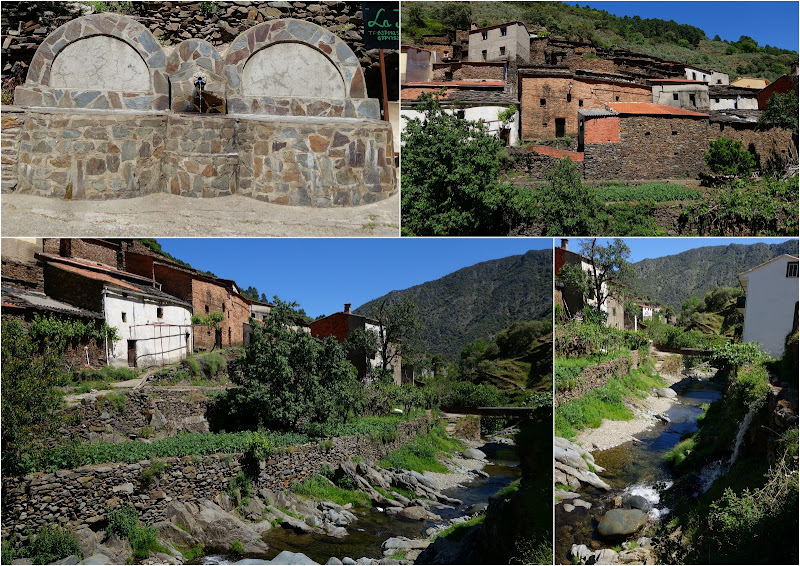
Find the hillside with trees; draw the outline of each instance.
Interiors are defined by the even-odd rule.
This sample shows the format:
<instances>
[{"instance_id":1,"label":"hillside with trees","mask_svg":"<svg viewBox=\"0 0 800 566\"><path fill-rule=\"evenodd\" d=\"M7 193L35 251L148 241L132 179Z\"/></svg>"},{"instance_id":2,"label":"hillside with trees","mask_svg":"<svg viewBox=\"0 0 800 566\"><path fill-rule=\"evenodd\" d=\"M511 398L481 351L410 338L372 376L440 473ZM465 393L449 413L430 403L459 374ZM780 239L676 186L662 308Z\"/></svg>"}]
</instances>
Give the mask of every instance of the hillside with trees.
<instances>
[{"instance_id":1,"label":"hillside with trees","mask_svg":"<svg viewBox=\"0 0 800 566\"><path fill-rule=\"evenodd\" d=\"M439 2L415 2L404 4L402 12L402 31L408 41L426 34L440 33L454 29L468 29L469 23L474 22L483 27L510 21L521 21L532 29L541 28L541 32L572 39L591 40L596 46L608 48L617 47L665 59L725 72L734 80L740 76L757 76L773 80L790 72L792 63L798 60L798 52L760 44L751 37L742 36L735 40L708 37L702 29L691 25L654 18L618 17L606 11L592 8L590 4L574 6L558 2L480 2L458 3L454 6Z\"/></svg>"},{"instance_id":2,"label":"hillside with trees","mask_svg":"<svg viewBox=\"0 0 800 566\"><path fill-rule=\"evenodd\" d=\"M655 298L674 308L679 313L684 302L695 296L702 300L706 294L718 287L739 287L737 274L782 254L798 254L798 243L795 239L773 244L758 243L750 245L734 244L723 246L706 246L659 258L642 260L632 264L637 273L636 286L640 294Z\"/></svg>"},{"instance_id":3,"label":"hillside with trees","mask_svg":"<svg viewBox=\"0 0 800 566\"><path fill-rule=\"evenodd\" d=\"M422 324L421 339L430 354L442 354L450 361L457 361L464 346L477 339L488 339L517 321L550 320L552 307L552 253L548 250L532 250L527 253L481 263L458 270L439 279L401 290L396 290L354 309L357 314L366 314L380 302L394 303L408 295L416 304Z\"/></svg>"}]
</instances>

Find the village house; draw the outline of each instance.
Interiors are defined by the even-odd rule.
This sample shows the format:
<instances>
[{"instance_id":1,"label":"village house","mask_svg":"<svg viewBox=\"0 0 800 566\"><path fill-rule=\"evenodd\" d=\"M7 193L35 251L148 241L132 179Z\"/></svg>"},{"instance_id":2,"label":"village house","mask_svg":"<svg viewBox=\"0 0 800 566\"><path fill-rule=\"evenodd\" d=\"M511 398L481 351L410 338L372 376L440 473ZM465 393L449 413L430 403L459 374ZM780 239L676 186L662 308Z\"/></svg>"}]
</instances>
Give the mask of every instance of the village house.
<instances>
[{"instance_id":1,"label":"village house","mask_svg":"<svg viewBox=\"0 0 800 566\"><path fill-rule=\"evenodd\" d=\"M209 350L220 347L234 347L243 345L245 328L251 313L250 300L242 295L234 281L216 277L188 267L180 265L165 258L128 251L125 255L125 260L129 270L160 284L164 291L170 293L192 305L195 315L205 316L215 314L221 315L222 320L214 325L196 325L194 329L194 348L200 350Z\"/></svg>"},{"instance_id":2,"label":"village house","mask_svg":"<svg viewBox=\"0 0 800 566\"><path fill-rule=\"evenodd\" d=\"M437 52L409 45L403 45L401 48L400 65L401 83L412 82L427 82L434 80L433 66L437 59Z\"/></svg>"},{"instance_id":3,"label":"village house","mask_svg":"<svg viewBox=\"0 0 800 566\"><path fill-rule=\"evenodd\" d=\"M518 68L518 89L521 106L521 139L537 140L579 135L579 125L577 114L580 109L602 109L608 102L650 102L652 97L650 87L636 83L621 76L586 72L574 73L565 67L530 66Z\"/></svg>"},{"instance_id":4,"label":"village house","mask_svg":"<svg viewBox=\"0 0 800 566\"><path fill-rule=\"evenodd\" d=\"M792 67L792 72L786 75L783 75L758 92L757 98L758 100L758 108L761 110L766 110L769 99L775 94L784 94L791 91L798 93L798 69L796 64Z\"/></svg>"},{"instance_id":5,"label":"village house","mask_svg":"<svg viewBox=\"0 0 800 566\"><path fill-rule=\"evenodd\" d=\"M708 88L709 106L710 110L758 110L758 90L727 85L727 86L710 85Z\"/></svg>"},{"instance_id":6,"label":"village house","mask_svg":"<svg viewBox=\"0 0 800 566\"><path fill-rule=\"evenodd\" d=\"M692 66L685 66L685 78L695 81L700 81L710 85L729 85L729 74L720 72L713 70L707 70Z\"/></svg>"},{"instance_id":7,"label":"village house","mask_svg":"<svg viewBox=\"0 0 800 566\"><path fill-rule=\"evenodd\" d=\"M351 312L351 303L344 303L344 310L313 321L310 326L312 336L319 338L333 337L340 343L344 342L355 330L359 329L379 335L379 324L376 320ZM368 368L376 368L382 365L380 349L373 358L368 358L364 352L352 351L348 353L348 359L357 369L359 379L364 379L368 372ZM394 362L390 367L395 384L401 384L403 379L403 371L401 359L397 356Z\"/></svg>"},{"instance_id":8,"label":"village house","mask_svg":"<svg viewBox=\"0 0 800 566\"><path fill-rule=\"evenodd\" d=\"M604 110L578 111L579 132L578 151L583 151L583 174L586 179L655 179L693 177L706 170L703 154L707 151L709 142L721 137L737 140L754 155L758 166L765 166L769 163L783 163L796 159L797 154L790 131L776 128L764 130L757 129L757 117L748 115L757 111L722 111L703 113L665 105L634 103L609 103Z\"/></svg>"},{"instance_id":9,"label":"village house","mask_svg":"<svg viewBox=\"0 0 800 566\"><path fill-rule=\"evenodd\" d=\"M706 82L687 79L677 79L673 78L657 79L649 79L652 90L652 103L694 110L709 109L709 86Z\"/></svg>"},{"instance_id":10,"label":"village house","mask_svg":"<svg viewBox=\"0 0 800 566\"><path fill-rule=\"evenodd\" d=\"M662 307L644 304L637 304L642 310L642 320L652 319L655 313L661 313Z\"/></svg>"},{"instance_id":11,"label":"village house","mask_svg":"<svg viewBox=\"0 0 800 566\"><path fill-rule=\"evenodd\" d=\"M41 252L35 256L44 265L44 292L48 296L86 310L101 313L107 324L116 329L119 340L113 343L108 340L104 346L106 358L110 365L136 367L163 366L180 360L191 354L193 346L192 311L191 304L161 290L160 286L148 279L135 274L118 270L99 263Z\"/></svg>"},{"instance_id":12,"label":"village house","mask_svg":"<svg viewBox=\"0 0 800 566\"><path fill-rule=\"evenodd\" d=\"M520 22L507 22L500 24L479 28L475 23L469 33L469 40L468 57L469 61L512 61L527 63L530 59L530 35L525 25Z\"/></svg>"},{"instance_id":13,"label":"village house","mask_svg":"<svg viewBox=\"0 0 800 566\"><path fill-rule=\"evenodd\" d=\"M737 300L737 307L744 315L743 342L758 342L763 350L776 357L782 356L785 348L785 341L788 334L796 332L798 328L798 256L784 254L738 274L738 280L745 294Z\"/></svg>"},{"instance_id":14,"label":"village house","mask_svg":"<svg viewBox=\"0 0 800 566\"><path fill-rule=\"evenodd\" d=\"M557 281L556 283L557 291L560 291L560 302L554 303L561 304L565 320L580 319L582 309L587 306L597 307L597 297L587 298L578 289ZM607 297L599 309L606 314L606 326L623 329L625 324L624 311L622 300L622 290L623 286L615 282L610 282L613 288L609 289L609 283L604 282L601 287L601 292ZM591 260L582 254L569 250L568 245L568 239L562 238L560 247L554 248L554 273L557 278L564 265L580 265L583 271L590 272L593 267ZM557 299L559 293L555 293Z\"/></svg>"}]
</instances>

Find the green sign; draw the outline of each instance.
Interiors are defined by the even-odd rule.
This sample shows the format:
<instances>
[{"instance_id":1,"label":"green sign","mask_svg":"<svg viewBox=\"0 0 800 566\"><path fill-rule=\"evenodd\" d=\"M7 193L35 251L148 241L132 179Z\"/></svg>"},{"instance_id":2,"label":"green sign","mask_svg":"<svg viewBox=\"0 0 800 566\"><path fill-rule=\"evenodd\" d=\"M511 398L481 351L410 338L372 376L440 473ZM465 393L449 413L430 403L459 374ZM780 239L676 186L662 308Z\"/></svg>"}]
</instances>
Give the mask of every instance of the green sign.
<instances>
[{"instance_id":1,"label":"green sign","mask_svg":"<svg viewBox=\"0 0 800 566\"><path fill-rule=\"evenodd\" d=\"M367 49L381 48L386 49L398 50L400 46L399 8L399 2L362 2L362 9L364 25L364 42Z\"/></svg>"}]
</instances>

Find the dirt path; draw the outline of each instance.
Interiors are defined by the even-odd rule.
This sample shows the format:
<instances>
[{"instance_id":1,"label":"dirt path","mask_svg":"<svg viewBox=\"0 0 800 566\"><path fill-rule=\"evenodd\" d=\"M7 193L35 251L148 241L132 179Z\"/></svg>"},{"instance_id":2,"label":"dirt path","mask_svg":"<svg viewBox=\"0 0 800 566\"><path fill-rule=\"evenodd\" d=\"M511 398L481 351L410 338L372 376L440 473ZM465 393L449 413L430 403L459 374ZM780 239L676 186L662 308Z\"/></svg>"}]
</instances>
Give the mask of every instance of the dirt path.
<instances>
[{"instance_id":1,"label":"dirt path","mask_svg":"<svg viewBox=\"0 0 800 566\"><path fill-rule=\"evenodd\" d=\"M274 237L399 236L399 194L377 203L347 208L319 208L276 205L241 196L229 196L205 199L184 197L168 194L154 194L135 198L100 201L73 201L20 194L8 193L2 195L2 236L24 237L56 234L66 237L141 237Z\"/></svg>"}]
</instances>

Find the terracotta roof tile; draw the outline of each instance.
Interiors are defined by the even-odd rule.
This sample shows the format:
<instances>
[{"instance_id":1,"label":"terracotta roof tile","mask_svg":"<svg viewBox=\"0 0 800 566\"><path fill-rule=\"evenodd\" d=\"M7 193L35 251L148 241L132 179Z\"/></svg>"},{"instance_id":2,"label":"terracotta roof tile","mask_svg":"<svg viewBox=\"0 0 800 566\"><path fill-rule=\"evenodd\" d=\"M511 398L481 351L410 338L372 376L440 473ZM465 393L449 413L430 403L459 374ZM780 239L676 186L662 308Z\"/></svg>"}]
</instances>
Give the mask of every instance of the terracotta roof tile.
<instances>
[{"instance_id":1,"label":"terracotta roof tile","mask_svg":"<svg viewBox=\"0 0 800 566\"><path fill-rule=\"evenodd\" d=\"M606 106L610 109L620 114L639 115L664 115L681 116L708 117L708 114L697 112L675 107L664 105L648 103L607 103Z\"/></svg>"}]
</instances>

